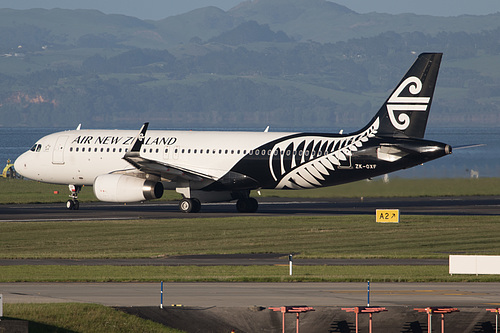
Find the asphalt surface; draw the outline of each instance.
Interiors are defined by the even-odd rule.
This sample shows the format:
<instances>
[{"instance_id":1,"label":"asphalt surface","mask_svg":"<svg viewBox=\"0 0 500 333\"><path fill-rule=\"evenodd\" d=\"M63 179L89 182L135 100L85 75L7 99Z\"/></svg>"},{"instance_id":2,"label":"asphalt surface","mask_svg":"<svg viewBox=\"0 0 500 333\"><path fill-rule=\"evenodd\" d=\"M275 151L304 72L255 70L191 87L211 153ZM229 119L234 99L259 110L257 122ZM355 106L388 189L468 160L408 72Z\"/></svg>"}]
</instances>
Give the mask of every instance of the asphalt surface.
<instances>
[{"instance_id":1,"label":"asphalt surface","mask_svg":"<svg viewBox=\"0 0 500 333\"><path fill-rule=\"evenodd\" d=\"M326 215L330 216L352 214L375 214L375 210L386 208L399 209L401 214L432 215L500 215L500 196L472 196L470 197L436 197L414 198L376 198L334 199L293 199L271 198L259 198L259 211L252 216L278 216L282 215L291 216L322 216ZM57 204L5 205L0 205L0 222L91 220L137 219L157 219L211 217L224 217L250 215L237 213L234 203L203 204L201 212L194 214L186 214L179 211L176 202L152 202L133 204L82 203L79 210L66 210L64 202Z\"/></svg>"},{"instance_id":2,"label":"asphalt surface","mask_svg":"<svg viewBox=\"0 0 500 333\"><path fill-rule=\"evenodd\" d=\"M361 306L367 304L367 283L209 283L199 282L197 283L164 283L163 301L165 306L176 305L204 307L239 307L297 305L322 306ZM0 283L0 289L5 303L38 303L71 302L96 303L110 306L160 306L160 282L157 283ZM370 301L372 306L435 306L500 307L500 283L371 283Z\"/></svg>"}]
</instances>

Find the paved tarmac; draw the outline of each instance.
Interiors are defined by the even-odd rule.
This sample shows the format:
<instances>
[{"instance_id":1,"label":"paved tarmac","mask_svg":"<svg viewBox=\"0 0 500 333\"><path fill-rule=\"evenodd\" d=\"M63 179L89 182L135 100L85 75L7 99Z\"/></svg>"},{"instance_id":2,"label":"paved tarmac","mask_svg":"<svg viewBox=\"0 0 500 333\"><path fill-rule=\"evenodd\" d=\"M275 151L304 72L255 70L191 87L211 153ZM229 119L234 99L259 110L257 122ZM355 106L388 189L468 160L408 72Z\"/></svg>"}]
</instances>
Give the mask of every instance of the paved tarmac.
<instances>
[{"instance_id":1,"label":"paved tarmac","mask_svg":"<svg viewBox=\"0 0 500 333\"><path fill-rule=\"evenodd\" d=\"M133 204L82 203L78 211L70 211L65 208L65 203L55 204L5 205L0 205L0 222L91 220L137 219L155 219L213 217L223 217L247 215L260 216L302 216L306 215L319 216L326 215L330 216L352 214L375 214L375 209L386 208L400 209L401 214L434 215L500 215L500 196L476 196L470 197L381 198L359 198L347 199L343 198L329 199L295 199L273 198L259 198L259 211L254 214L241 214L236 212L235 203L204 204L200 213L194 214L186 214L179 211L176 202L152 202Z\"/></svg>"},{"instance_id":2,"label":"paved tarmac","mask_svg":"<svg viewBox=\"0 0 500 333\"><path fill-rule=\"evenodd\" d=\"M297 305L320 306L341 306L346 307L367 305L367 283L204 283L197 283L164 283L164 306L174 304L186 306L207 307L239 307ZM33 303L76 302L95 303L111 306L160 306L160 282L157 283L0 283L0 289L5 303ZM496 307L500 307L500 283L371 283L370 306L411 306Z\"/></svg>"}]
</instances>

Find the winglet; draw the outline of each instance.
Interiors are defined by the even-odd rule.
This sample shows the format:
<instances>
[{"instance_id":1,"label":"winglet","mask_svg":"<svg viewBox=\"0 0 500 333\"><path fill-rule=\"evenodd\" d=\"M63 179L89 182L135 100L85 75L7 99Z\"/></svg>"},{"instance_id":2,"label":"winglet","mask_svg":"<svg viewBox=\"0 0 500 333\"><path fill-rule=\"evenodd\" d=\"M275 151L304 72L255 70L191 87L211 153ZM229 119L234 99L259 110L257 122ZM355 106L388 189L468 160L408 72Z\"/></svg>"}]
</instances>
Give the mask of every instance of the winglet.
<instances>
[{"instance_id":1,"label":"winglet","mask_svg":"<svg viewBox=\"0 0 500 333\"><path fill-rule=\"evenodd\" d=\"M146 136L146 132L148 128L149 123L147 122L145 123L144 123L140 130L138 135L135 138L131 145L132 145L132 147L129 152L130 153L139 153L143 143Z\"/></svg>"}]
</instances>

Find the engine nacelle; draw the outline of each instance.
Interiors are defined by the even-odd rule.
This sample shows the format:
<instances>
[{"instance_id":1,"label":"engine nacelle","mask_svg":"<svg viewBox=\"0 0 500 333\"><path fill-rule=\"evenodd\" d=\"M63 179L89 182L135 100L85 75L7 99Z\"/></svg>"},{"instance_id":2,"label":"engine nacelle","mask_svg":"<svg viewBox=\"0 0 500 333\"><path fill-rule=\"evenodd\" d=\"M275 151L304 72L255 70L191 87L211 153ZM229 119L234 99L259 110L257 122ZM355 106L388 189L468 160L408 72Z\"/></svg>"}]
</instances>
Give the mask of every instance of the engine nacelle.
<instances>
[{"instance_id":1,"label":"engine nacelle","mask_svg":"<svg viewBox=\"0 0 500 333\"><path fill-rule=\"evenodd\" d=\"M94 194L100 201L111 202L135 202L160 198L163 194L164 189L162 183L135 177L119 174L107 174L96 177L93 186Z\"/></svg>"}]
</instances>

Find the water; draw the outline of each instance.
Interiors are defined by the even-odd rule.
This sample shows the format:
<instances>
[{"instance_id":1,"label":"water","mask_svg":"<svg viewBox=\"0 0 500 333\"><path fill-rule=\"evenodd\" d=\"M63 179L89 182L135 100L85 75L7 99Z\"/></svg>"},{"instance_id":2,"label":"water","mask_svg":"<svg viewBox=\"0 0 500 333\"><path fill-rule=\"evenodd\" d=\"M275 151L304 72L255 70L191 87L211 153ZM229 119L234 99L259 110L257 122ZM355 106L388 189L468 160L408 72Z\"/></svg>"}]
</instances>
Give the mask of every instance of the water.
<instances>
[{"instance_id":1,"label":"water","mask_svg":"<svg viewBox=\"0 0 500 333\"><path fill-rule=\"evenodd\" d=\"M485 144L485 146L465 149L454 149L453 154L417 167L406 170L399 171L390 175L391 177L416 178L466 178L470 177L471 170L477 171L480 177L500 177L500 128L427 128L426 139L444 142L455 148L462 145L479 144ZM0 128L0 166L2 170L8 158L13 161L21 154L28 149L40 138L48 134L66 129L48 128ZM317 128L314 132L321 132ZM349 129L344 130L346 134Z\"/></svg>"}]
</instances>

